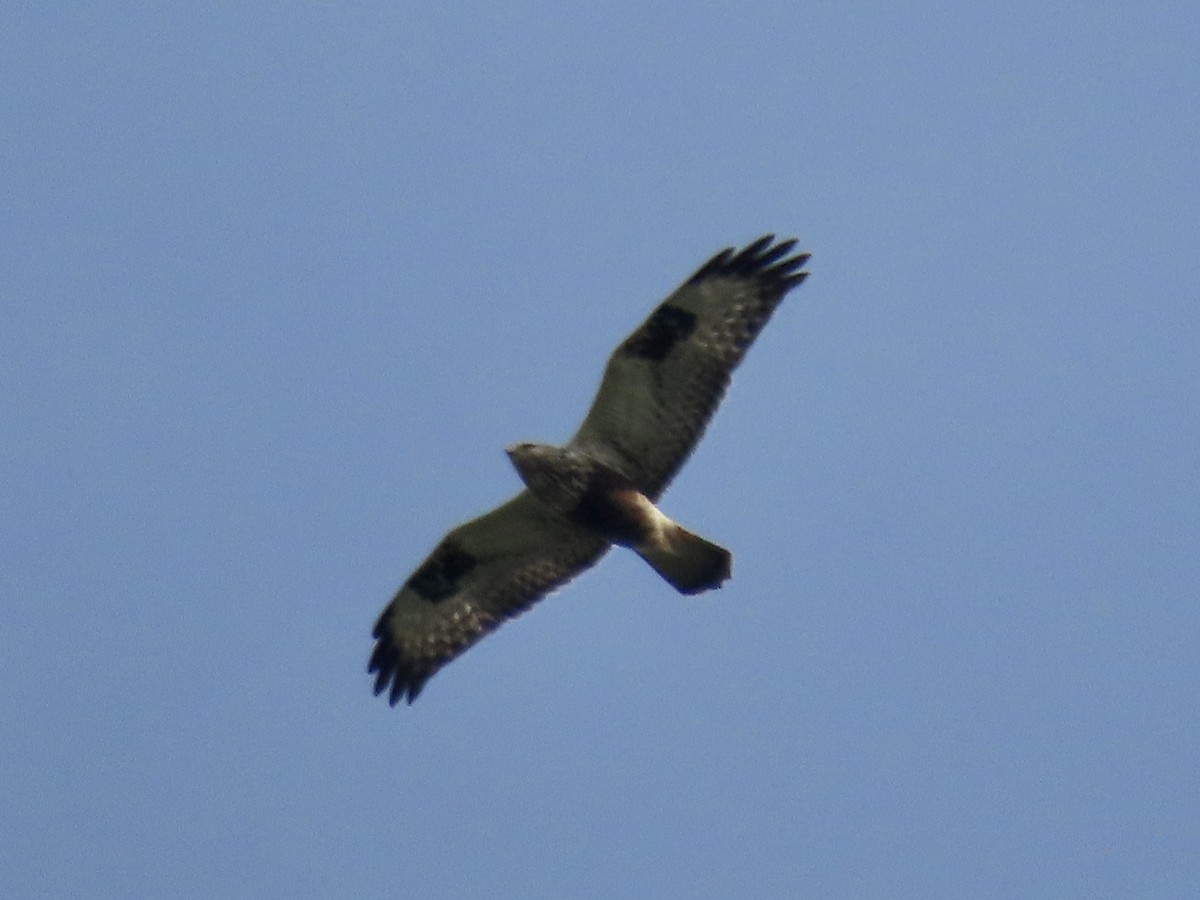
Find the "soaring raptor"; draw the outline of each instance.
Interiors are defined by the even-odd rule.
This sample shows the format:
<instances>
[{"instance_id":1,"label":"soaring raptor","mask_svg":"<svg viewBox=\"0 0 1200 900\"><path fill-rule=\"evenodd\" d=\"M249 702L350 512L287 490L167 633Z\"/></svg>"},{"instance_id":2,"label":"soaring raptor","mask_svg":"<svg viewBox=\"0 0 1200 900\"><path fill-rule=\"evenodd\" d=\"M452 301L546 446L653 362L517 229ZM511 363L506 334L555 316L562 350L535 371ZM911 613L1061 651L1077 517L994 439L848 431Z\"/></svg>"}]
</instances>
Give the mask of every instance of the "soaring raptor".
<instances>
[{"instance_id":1,"label":"soaring raptor","mask_svg":"<svg viewBox=\"0 0 1200 900\"><path fill-rule=\"evenodd\" d=\"M506 452L527 487L505 504L452 530L400 589L373 627L376 644L367 671L375 675L374 693L387 692L392 706L405 697L410 704L437 670L503 623L597 562L613 544L631 548L681 593L692 594L718 587L731 575L731 553L679 526L654 505L694 448L727 388L730 376L783 297L806 278L807 253L794 253L795 239L778 242L769 234L740 250L728 248L713 256L677 289L611 354L597 396L576 435L562 447L531 443L513 444Z\"/></svg>"}]
</instances>

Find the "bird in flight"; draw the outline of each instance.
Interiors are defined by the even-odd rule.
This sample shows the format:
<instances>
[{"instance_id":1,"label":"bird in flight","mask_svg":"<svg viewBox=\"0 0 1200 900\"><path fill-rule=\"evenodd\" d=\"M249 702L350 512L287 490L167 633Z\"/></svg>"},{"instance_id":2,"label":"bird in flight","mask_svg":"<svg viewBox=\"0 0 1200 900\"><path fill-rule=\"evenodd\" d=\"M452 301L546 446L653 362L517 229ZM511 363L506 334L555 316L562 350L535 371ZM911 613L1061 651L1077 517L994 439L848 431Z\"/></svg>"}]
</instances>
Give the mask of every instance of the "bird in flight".
<instances>
[{"instance_id":1,"label":"bird in flight","mask_svg":"<svg viewBox=\"0 0 1200 900\"><path fill-rule=\"evenodd\" d=\"M499 626L597 562L614 544L632 549L681 594L694 594L718 587L731 576L731 552L678 525L656 506L657 500L693 450L725 392L732 373L785 295L805 279L808 254L794 252L795 238L778 242L769 234L741 249L727 248L713 256L665 300L610 356L597 395L578 432L563 446L519 442L505 451L527 487L505 504L450 531L409 578L381 614L372 632L376 643L368 665L377 695L386 691L391 705L403 698L412 703L435 672Z\"/></svg>"}]
</instances>

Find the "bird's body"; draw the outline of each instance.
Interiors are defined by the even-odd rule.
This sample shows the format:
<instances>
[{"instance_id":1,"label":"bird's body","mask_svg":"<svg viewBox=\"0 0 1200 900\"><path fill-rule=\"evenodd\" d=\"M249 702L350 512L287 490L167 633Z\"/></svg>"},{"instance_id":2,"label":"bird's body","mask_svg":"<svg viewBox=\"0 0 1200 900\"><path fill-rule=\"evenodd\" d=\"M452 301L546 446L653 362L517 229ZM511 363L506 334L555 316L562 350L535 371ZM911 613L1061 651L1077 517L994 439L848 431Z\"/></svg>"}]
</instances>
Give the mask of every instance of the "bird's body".
<instances>
[{"instance_id":1,"label":"bird's body","mask_svg":"<svg viewBox=\"0 0 1200 900\"><path fill-rule=\"evenodd\" d=\"M783 297L806 277L807 254L791 255L795 240L777 243L768 235L739 252L729 248L714 256L664 302L611 355L597 397L576 435L563 447L522 442L507 451L527 488L507 503L451 531L400 590L378 620L369 671L376 674L375 693L388 689L392 705L405 696L411 703L432 674L487 633L596 562L613 544L633 549L680 592L690 594L718 587L730 576L730 552L675 524L655 503L694 447L721 399L733 370Z\"/></svg>"},{"instance_id":2,"label":"bird's body","mask_svg":"<svg viewBox=\"0 0 1200 900\"><path fill-rule=\"evenodd\" d=\"M731 553L689 532L667 517L629 478L576 448L525 443L509 448L508 453L519 473L535 497L575 524L613 544L633 549L681 593L691 594L720 586L731 575Z\"/></svg>"}]
</instances>

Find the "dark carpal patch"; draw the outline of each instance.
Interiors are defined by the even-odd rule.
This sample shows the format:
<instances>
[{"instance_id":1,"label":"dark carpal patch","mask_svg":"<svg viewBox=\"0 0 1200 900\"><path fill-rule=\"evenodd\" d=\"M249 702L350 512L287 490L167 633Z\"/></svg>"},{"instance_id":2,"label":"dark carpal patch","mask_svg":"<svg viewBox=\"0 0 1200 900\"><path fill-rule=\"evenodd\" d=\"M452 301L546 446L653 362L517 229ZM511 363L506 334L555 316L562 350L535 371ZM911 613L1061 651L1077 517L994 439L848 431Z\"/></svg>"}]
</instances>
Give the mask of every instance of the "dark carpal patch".
<instances>
[{"instance_id":1,"label":"dark carpal patch","mask_svg":"<svg viewBox=\"0 0 1200 900\"><path fill-rule=\"evenodd\" d=\"M690 336L696 325L696 315L679 307L663 303L651 316L625 343L622 348L625 353L655 362L659 362L666 358L676 344Z\"/></svg>"},{"instance_id":2,"label":"dark carpal patch","mask_svg":"<svg viewBox=\"0 0 1200 900\"><path fill-rule=\"evenodd\" d=\"M441 545L434 553L414 574L405 585L430 603L437 603L451 596L457 592L460 580L477 565L478 560L456 544L447 542Z\"/></svg>"}]
</instances>

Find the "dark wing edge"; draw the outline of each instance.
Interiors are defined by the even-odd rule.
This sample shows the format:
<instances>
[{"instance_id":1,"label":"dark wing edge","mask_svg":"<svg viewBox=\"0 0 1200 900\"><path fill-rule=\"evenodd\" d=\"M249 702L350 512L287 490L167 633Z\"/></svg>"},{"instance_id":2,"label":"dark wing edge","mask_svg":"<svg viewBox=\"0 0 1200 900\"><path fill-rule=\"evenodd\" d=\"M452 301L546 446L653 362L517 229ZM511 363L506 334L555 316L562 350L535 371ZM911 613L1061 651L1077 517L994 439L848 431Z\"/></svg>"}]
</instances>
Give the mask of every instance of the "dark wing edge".
<instances>
[{"instance_id":1,"label":"dark wing edge","mask_svg":"<svg viewBox=\"0 0 1200 900\"><path fill-rule=\"evenodd\" d=\"M612 353L593 404L572 441L630 475L651 499L656 499L690 455L724 395L732 373L786 294L810 275L803 267L811 257L807 252L794 253L797 238L778 241L768 233L739 250L730 246L715 254L653 310L652 314Z\"/></svg>"},{"instance_id":2,"label":"dark wing edge","mask_svg":"<svg viewBox=\"0 0 1200 900\"><path fill-rule=\"evenodd\" d=\"M776 294L778 300L808 277L808 271L795 271L808 262L812 254L804 252L789 257L799 240L790 238L775 243L775 234L766 234L739 251L733 247L726 248L717 253L705 263L686 281L685 285L698 284L713 278L734 278L753 279L766 294Z\"/></svg>"},{"instance_id":3,"label":"dark wing edge","mask_svg":"<svg viewBox=\"0 0 1200 900\"><path fill-rule=\"evenodd\" d=\"M562 519L525 491L498 508L451 531L405 583L380 615L371 634L377 640L366 670L375 676L374 694L387 693L391 707L404 698L410 705L437 671L508 620L516 616L599 560L609 545Z\"/></svg>"}]
</instances>

